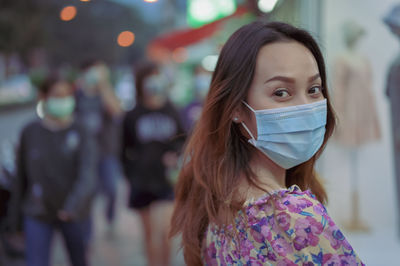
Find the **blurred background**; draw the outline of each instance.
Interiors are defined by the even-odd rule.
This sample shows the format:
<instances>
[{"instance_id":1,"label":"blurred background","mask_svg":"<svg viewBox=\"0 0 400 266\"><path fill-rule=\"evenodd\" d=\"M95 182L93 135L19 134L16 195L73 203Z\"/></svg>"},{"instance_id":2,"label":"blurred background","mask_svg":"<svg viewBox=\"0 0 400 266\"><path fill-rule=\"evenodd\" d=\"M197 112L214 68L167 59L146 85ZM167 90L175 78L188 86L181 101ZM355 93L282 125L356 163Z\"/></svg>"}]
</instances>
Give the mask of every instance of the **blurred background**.
<instances>
[{"instance_id":1,"label":"blurred background","mask_svg":"<svg viewBox=\"0 0 400 266\"><path fill-rule=\"evenodd\" d=\"M82 63L92 60L100 61L108 68L112 97L116 97L122 113L132 110L136 103L134 65L145 58L158 62L163 76L169 81L168 98L180 114L184 130L189 133L199 114L220 49L229 36L239 27L254 20L285 21L309 30L319 43L326 59L329 87L339 117L343 119L343 126L332 140L317 165L318 171L327 188L329 199L327 208L333 218L343 230L361 259L368 265L398 265L397 255L400 249L400 223L398 216L399 209L395 157L391 118L396 115L392 112L395 101L386 94L388 71L399 54L399 39L383 21L399 1L389 0L133 0L0 0L0 191L1 219L5 220L7 203L11 196L11 186L15 173L15 149L19 144L20 133L27 123L41 116L38 88L46 77L55 70L71 83L78 84L83 71ZM128 187L124 178L117 178L116 216L112 233L104 217L105 197L96 197L93 214L94 231L90 255L93 265L147 265L144 249L142 225L137 213L127 208ZM6 229L0 229L0 265L23 265L23 248L18 237L9 236ZM53 242L52 265L69 265L61 238L57 234ZM178 248L179 239L173 243L171 265L184 265L182 255ZM346 130L346 123L352 125L358 133L355 139ZM366 115L367 119L361 121L353 116L358 113ZM347 86L356 88L357 94L351 94ZM350 78L355 81L350 85L346 83Z\"/></svg>"}]
</instances>

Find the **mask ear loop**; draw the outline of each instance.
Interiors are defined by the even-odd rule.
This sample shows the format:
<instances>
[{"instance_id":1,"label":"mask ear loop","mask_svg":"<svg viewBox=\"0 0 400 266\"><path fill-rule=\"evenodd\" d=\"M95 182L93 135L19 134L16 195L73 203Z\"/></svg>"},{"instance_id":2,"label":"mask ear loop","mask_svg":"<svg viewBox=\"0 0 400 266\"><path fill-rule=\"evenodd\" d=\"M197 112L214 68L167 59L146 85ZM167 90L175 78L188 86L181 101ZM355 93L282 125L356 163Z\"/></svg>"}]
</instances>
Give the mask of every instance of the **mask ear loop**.
<instances>
[{"instance_id":1,"label":"mask ear loop","mask_svg":"<svg viewBox=\"0 0 400 266\"><path fill-rule=\"evenodd\" d=\"M246 125L245 126L244 122L241 122L242 125L249 134L254 141L256 141L255 137L253 135ZM241 102L247 106L245 107L248 107L254 114L255 112L255 110L244 101Z\"/></svg>"},{"instance_id":2,"label":"mask ear loop","mask_svg":"<svg viewBox=\"0 0 400 266\"><path fill-rule=\"evenodd\" d=\"M251 111L255 113L256 111L249 105L244 101L241 102L246 105Z\"/></svg>"},{"instance_id":3,"label":"mask ear loop","mask_svg":"<svg viewBox=\"0 0 400 266\"><path fill-rule=\"evenodd\" d=\"M251 132L245 124L244 122L241 122L242 125L249 134L254 141L256 141L256 140Z\"/></svg>"}]
</instances>

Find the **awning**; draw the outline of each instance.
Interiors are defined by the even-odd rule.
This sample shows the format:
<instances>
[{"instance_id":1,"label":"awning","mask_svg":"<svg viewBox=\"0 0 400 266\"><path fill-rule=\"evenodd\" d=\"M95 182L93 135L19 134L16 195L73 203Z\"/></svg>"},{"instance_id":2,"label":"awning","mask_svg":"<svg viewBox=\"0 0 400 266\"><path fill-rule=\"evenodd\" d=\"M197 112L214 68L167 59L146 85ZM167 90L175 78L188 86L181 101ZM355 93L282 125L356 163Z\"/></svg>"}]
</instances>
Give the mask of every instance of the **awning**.
<instances>
[{"instance_id":1,"label":"awning","mask_svg":"<svg viewBox=\"0 0 400 266\"><path fill-rule=\"evenodd\" d=\"M239 5L235 12L231 15L215 21L198 28L191 29L187 29L179 30L164 34L153 39L148 46L148 52L151 57L158 56L162 54L173 52L175 49L184 47L192 45L202 41L216 33L223 23L234 17L238 17L248 12L247 8Z\"/></svg>"}]
</instances>

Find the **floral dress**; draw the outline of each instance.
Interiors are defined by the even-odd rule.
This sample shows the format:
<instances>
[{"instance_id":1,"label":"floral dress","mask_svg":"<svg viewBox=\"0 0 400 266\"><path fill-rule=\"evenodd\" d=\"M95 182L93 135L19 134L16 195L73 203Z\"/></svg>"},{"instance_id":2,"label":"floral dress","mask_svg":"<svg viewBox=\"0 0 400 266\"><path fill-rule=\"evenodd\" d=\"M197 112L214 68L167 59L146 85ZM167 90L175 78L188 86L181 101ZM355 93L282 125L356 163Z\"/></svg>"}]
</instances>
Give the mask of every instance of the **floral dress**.
<instances>
[{"instance_id":1,"label":"floral dress","mask_svg":"<svg viewBox=\"0 0 400 266\"><path fill-rule=\"evenodd\" d=\"M235 231L232 224L224 229L218 227L214 224L209 224L203 243L202 258L205 265L275 265L283 266L292 265L327 265L331 266L342 265L364 265L360 260L342 233L327 213L325 208L309 190L302 192L298 186L294 185L287 189L281 190L265 195L258 199L245 203L243 210L238 213L235 219Z\"/></svg>"}]
</instances>

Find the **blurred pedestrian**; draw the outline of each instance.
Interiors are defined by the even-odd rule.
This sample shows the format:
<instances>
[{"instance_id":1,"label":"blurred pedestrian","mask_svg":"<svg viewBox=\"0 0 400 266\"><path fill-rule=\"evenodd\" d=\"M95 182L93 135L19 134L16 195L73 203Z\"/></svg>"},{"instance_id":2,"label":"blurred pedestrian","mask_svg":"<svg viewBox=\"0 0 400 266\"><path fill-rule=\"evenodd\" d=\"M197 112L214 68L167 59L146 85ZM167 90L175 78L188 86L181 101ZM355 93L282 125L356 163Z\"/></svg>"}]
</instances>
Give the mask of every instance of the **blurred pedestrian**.
<instances>
[{"instance_id":1,"label":"blurred pedestrian","mask_svg":"<svg viewBox=\"0 0 400 266\"><path fill-rule=\"evenodd\" d=\"M98 170L100 189L105 196L106 202L105 216L109 226L109 233L114 233L114 226L118 178L122 175L122 171L119 159L120 147L120 134L122 119L122 110L119 102L113 90L110 79L110 71L106 64L100 61L90 60L83 64L83 71L82 76L78 83L78 91L76 92L77 106L77 118L84 127L97 142L99 155Z\"/></svg>"},{"instance_id":2,"label":"blurred pedestrian","mask_svg":"<svg viewBox=\"0 0 400 266\"><path fill-rule=\"evenodd\" d=\"M169 218L172 211L173 189L166 174L169 168L176 166L179 152L183 143L182 136L183 132L177 111L169 102L167 96L167 83L160 72L158 67L155 63L145 62L136 68L136 79L137 105L133 110L127 113L123 123L123 134L122 157L125 174L130 184L129 206L139 212L144 229L144 239L147 257L148 265L169 265L170 257L170 244L168 240ZM162 203L162 208L156 207ZM153 240L155 236L159 240Z\"/></svg>"},{"instance_id":3,"label":"blurred pedestrian","mask_svg":"<svg viewBox=\"0 0 400 266\"><path fill-rule=\"evenodd\" d=\"M31 122L23 129L20 140L18 152L17 166L18 178L13 194L13 201L16 206L23 210L24 218L24 228L26 240L26 261L28 266L48 266L54 230L59 230L64 238L71 264L75 266L81 266L88 265L87 249L88 245L87 232L92 200L95 193L96 183L96 147L94 142L78 124L73 115L75 104L72 85L55 76L51 76L41 85L39 95L43 104L44 118L39 120Z\"/></svg>"},{"instance_id":4,"label":"blurred pedestrian","mask_svg":"<svg viewBox=\"0 0 400 266\"><path fill-rule=\"evenodd\" d=\"M284 23L275 22L271 23L255 22L242 27L231 36L224 46L219 57L202 114L188 144L183 165L176 188L176 203L172 220L172 236L182 232L184 255L186 265L345 265L363 265L339 229L329 216L321 202L326 201L326 194L313 169L316 161L333 130L335 121L328 94L323 57L315 41L307 32Z\"/></svg>"},{"instance_id":5,"label":"blurred pedestrian","mask_svg":"<svg viewBox=\"0 0 400 266\"><path fill-rule=\"evenodd\" d=\"M397 207L397 233L400 237L400 53L398 52L396 56L394 56L387 74L386 89L386 94L390 101L391 117L392 140L393 146L393 152L395 171L394 170L395 179ZM384 22L389 28L396 38L400 39L400 4L395 4L385 16L383 20Z\"/></svg>"},{"instance_id":6,"label":"blurred pedestrian","mask_svg":"<svg viewBox=\"0 0 400 266\"><path fill-rule=\"evenodd\" d=\"M202 109L203 103L207 95L209 89L211 78L211 73L203 68L201 65L197 65L194 70L193 76L193 80L194 96L192 101L183 109L181 113L183 118L183 122L186 132L191 132L195 124L200 116Z\"/></svg>"}]
</instances>

